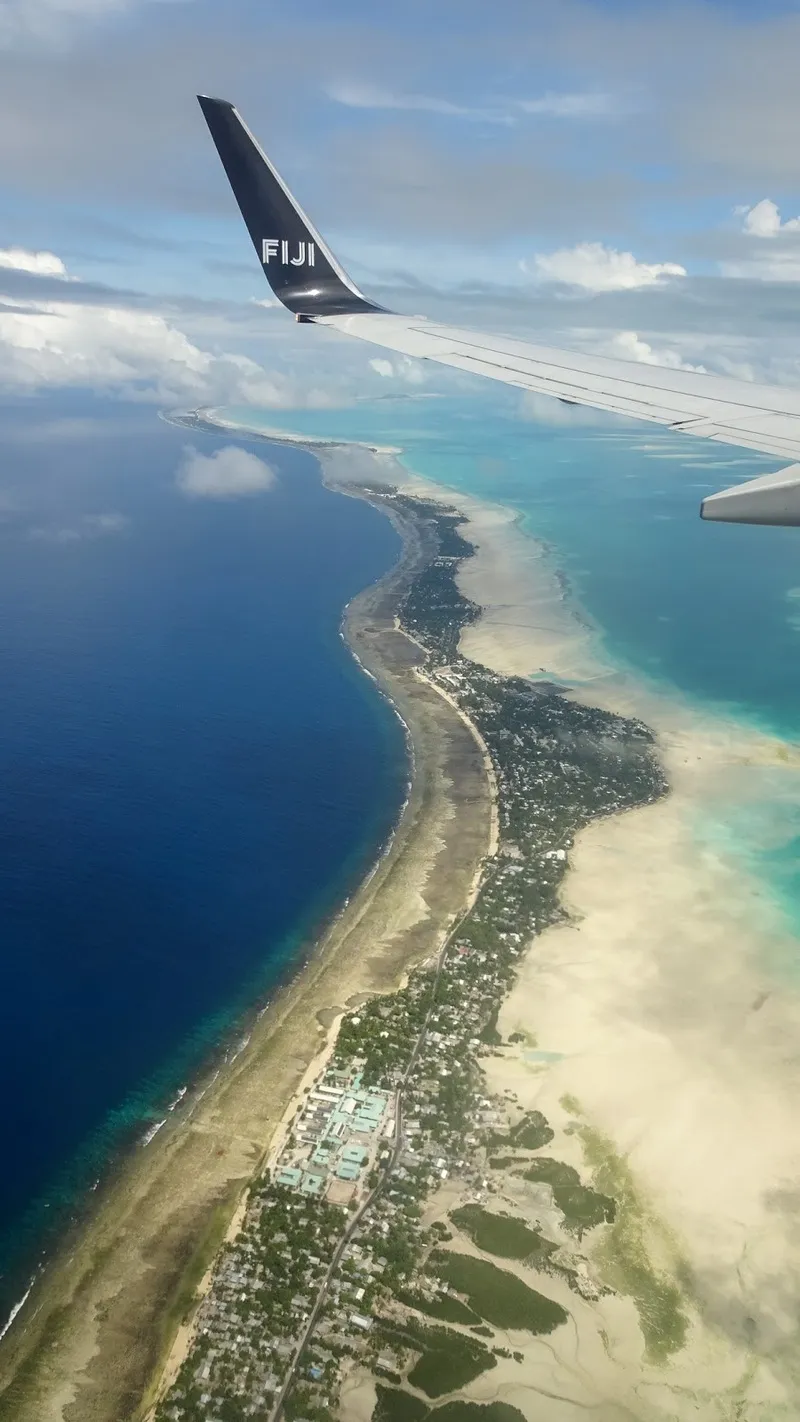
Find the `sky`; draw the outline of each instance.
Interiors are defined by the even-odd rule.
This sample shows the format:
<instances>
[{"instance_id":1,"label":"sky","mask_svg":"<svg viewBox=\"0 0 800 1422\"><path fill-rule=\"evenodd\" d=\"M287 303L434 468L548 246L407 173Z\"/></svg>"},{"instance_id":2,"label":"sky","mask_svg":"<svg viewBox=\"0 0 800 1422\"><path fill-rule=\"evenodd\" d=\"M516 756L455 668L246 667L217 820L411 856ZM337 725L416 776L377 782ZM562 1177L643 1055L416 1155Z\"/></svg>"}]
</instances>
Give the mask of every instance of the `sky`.
<instances>
[{"instance_id":1,"label":"sky","mask_svg":"<svg viewBox=\"0 0 800 1422\"><path fill-rule=\"evenodd\" d=\"M800 380L800 1L600 0L408 0L376 6L373 0L307 0L299 7L247 0L3 0L0 4L0 390L29 393L75 387L171 406L232 403L271 407L335 405L396 389L450 386L461 378L296 325L272 302L194 96L201 91L233 100L348 271L363 288L391 307L629 359L787 383Z\"/></svg>"}]
</instances>

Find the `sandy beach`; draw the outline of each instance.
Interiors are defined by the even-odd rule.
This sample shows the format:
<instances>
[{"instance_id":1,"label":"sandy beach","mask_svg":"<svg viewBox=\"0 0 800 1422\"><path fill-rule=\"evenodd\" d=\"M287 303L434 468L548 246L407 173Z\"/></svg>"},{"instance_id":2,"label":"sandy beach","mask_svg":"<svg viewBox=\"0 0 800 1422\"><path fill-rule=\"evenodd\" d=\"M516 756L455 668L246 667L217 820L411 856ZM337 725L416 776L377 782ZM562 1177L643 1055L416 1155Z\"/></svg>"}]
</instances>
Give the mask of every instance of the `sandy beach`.
<instances>
[{"instance_id":1,"label":"sandy beach","mask_svg":"<svg viewBox=\"0 0 800 1422\"><path fill-rule=\"evenodd\" d=\"M534 1033L537 1052L511 1048L491 1062L490 1083L499 1092L509 1089L563 1128L573 1120L560 1103L574 1097L582 1120L609 1139L629 1167L652 1216L652 1249L665 1251L695 1318L693 1384L710 1397L723 1380L702 1358L726 1358L727 1385L753 1374L736 1392L745 1417L795 1416L800 1405L800 1349L796 1338L800 1285L800 996L780 968L797 960L797 942L758 881L699 829L709 812L723 824L727 813L772 794L797 797L800 785L798 748L694 708L609 666L594 628L566 601L549 553L519 531L511 513L451 496L471 517L467 535L479 550L459 577L462 590L487 611L462 637L463 652L505 674L549 675L577 684L579 699L642 718L654 729L673 790L667 801L600 822L578 836L562 894L571 922L546 931L527 954L518 983L500 1013L500 1031ZM564 1138L565 1160L575 1157L575 1134ZM704 1416L723 1416L709 1400ZM434 487L412 480L421 493Z\"/></svg>"},{"instance_id":2,"label":"sandy beach","mask_svg":"<svg viewBox=\"0 0 800 1422\"><path fill-rule=\"evenodd\" d=\"M800 786L798 749L720 716L706 714L610 664L597 629L568 598L551 552L520 532L512 513L416 479L385 450L318 448L328 482L395 483L463 509L477 554L461 569L460 586L485 612L462 636L462 651L501 673L561 679L580 700L643 719L654 729L673 792L657 804L598 822L579 834L561 896L571 918L533 942L497 1022L505 1044L485 1060L489 1089L544 1112L557 1134L548 1152L606 1188L610 1176L625 1193L643 1264L678 1290L689 1327L684 1345L665 1362L645 1355L640 1295L612 1228L594 1231L581 1245L588 1275L616 1291L598 1298L563 1297L572 1323L545 1343L509 1339L526 1351L525 1387L507 1385L502 1367L474 1385L471 1398L509 1400L534 1422L575 1422L589 1411L603 1421L699 1418L715 1422L771 1422L798 1415L800 1354L795 1341L800 1273L800 998L779 971L796 956L796 943L757 881L703 830L706 823L769 793L796 794ZM248 1047L193 1108L190 1102L125 1172L73 1253L53 1266L0 1351L0 1419L16 1422L106 1422L147 1417L167 1357L171 1377L189 1341L192 1309L220 1242L235 1225L249 1178L277 1148L302 1086L320 1068L344 1006L397 985L411 964L431 956L472 893L496 833L487 753L458 709L414 671L420 652L396 624L396 598L424 550L409 530L402 569L355 600L346 629L363 665L390 694L411 733L415 770L411 795L391 848L301 973L258 1023ZM559 1231L546 1195L499 1176L499 1205ZM371 1385L355 1376L344 1389L351 1415L368 1416ZM451 1185L431 1202L431 1218L441 1218L459 1199ZM547 1277L535 1285L559 1300L567 1286Z\"/></svg>"},{"instance_id":3,"label":"sandy beach","mask_svg":"<svg viewBox=\"0 0 800 1422\"><path fill-rule=\"evenodd\" d=\"M678 1416L676 1396L688 1389L694 1416L764 1419L796 1416L800 1402L800 1353L796 1341L800 1262L800 1129L795 1106L800 1078L800 997L785 968L797 960L797 941L758 879L708 830L766 799L800 796L800 749L725 716L700 709L665 688L613 665L598 629L565 588L554 551L521 532L513 511L420 479L387 451L331 447L323 454L327 477L390 482L459 507L469 520L464 532L478 552L459 572L460 590L483 608L481 618L462 633L461 651L501 673L560 680L576 699L644 720L654 731L672 790L665 802L598 822L579 835L561 895L571 922L549 930L533 945L497 1023L505 1036L522 1031L537 1049L507 1048L490 1062L489 1085L543 1111L557 1128L560 1158L578 1165L583 1157L576 1128L598 1133L624 1163L648 1224L643 1245L679 1285L693 1322L689 1341L652 1416ZM620 1332L623 1390L644 1386L636 1324ZM564 1112L567 1097L580 1114Z\"/></svg>"},{"instance_id":4,"label":"sandy beach","mask_svg":"<svg viewBox=\"0 0 800 1422\"><path fill-rule=\"evenodd\" d=\"M646 1362L634 1311L621 1298L583 1310L582 1348L607 1339L605 1367L583 1373L592 1395L538 1411L531 1388L525 1415L554 1422L615 1398L615 1417L795 1418L800 1404L800 1355L796 1325L800 1287L800 1127L796 1107L800 1078L800 996L786 968L797 961L797 939L758 879L708 829L766 799L800 795L799 748L725 716L704 711L611 663L598 630L568 595L551 550L520 532L513 512L427 482L395 465L395 477L409 492L452 502L469 517L464 534L478 549L459 574L460 590L483 608L482 617L461 635L462 652L504 674L558 679L581 701L644 720L654 731L673 791L665 801L590 825L576 840L562 894L570 923L549 929L533 944L497 1022L502 1035L523 1034L523 1044L506 1047L487 1063L489 1085L499 1096L512 1091L522 1107L542 1110L558 1133L548 1153L585 1170L584 1138L601 1140L626 1172L643 1220L640 1242L655 1268L679 1287L691 1327L683 1351L655 1372ZM590 1261L600 1277L621 1284L606 1240ZM563 1388L575 1371L564 1356L549 1380ZM524 1212L524 1199L506 1203Z\"/></svg>"}]
</instances>

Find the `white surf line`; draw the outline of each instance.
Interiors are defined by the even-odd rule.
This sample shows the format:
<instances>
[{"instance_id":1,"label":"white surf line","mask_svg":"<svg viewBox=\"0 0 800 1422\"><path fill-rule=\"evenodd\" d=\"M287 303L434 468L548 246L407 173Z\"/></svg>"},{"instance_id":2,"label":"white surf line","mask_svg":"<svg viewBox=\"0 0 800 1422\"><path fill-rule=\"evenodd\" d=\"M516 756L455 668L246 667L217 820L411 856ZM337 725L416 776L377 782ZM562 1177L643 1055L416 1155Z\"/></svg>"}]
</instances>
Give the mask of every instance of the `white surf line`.
<instances>
[{"instance_id":1,"label":"white surf line","mask_svg":"<svg viewBox=\"0 0 800 1422\"><path fill-rule=\"evenodd\" d=\"M0 1342L4 1338L11 1328L16 1318L24 1306L32 1291L35 1283L35 1276L26 1292L19 1301L12 1309L5 1325L0 1332Z\"/></svg>"}]
</instances>

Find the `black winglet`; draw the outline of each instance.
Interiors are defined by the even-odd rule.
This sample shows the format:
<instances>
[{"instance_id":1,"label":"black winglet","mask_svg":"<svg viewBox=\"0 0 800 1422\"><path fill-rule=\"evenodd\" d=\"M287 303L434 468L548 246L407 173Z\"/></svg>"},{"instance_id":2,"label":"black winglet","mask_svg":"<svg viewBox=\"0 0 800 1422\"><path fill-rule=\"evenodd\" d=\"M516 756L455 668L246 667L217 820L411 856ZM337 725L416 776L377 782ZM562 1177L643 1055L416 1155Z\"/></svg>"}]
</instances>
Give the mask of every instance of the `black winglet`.
<instances>
[{"instance_id":1,"label":"black winglet","mask_svg":"<svg viewBox=\"0 0 800 1422\"><path fill-rule=\"evenodd\" d=\"M276 297L293 313L310 317L380 312L386 309L367 299L355 286L304 213L230 102L198 95L199 102L266 277Z\"/></svg>"}]
</instances>

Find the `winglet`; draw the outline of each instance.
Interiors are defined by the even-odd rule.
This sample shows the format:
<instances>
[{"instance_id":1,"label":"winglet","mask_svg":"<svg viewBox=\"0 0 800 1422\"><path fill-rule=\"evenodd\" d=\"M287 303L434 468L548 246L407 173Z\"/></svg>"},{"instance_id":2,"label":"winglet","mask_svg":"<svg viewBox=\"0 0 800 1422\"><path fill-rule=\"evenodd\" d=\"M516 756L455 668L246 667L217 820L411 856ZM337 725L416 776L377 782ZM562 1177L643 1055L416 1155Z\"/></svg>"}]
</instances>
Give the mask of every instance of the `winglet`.
<instances>
[{"instance_id":1,"label":"winglet","mask_svg":"<svg viewBox=\"0 0 800 1422\"><path fill-rule=\"evenodd\" d=\"M704 520L775 526L800 526L800 464L794 464L774 473L758 477L710 496L702 501L700 513Z\"/></svg>"},{"instance_id":2,"label":"winglet","mask_svg":"<svg viewBox=\"0 0 800 1422\"><path fill-rule=\"evenodd\" d=\"M382 307L366 298L348 277L297 202L231 103L199 94L199 102L267 280L277 298L293 313L305 317L344 315L383 311Z\"/></svg>"}]
</instances>

